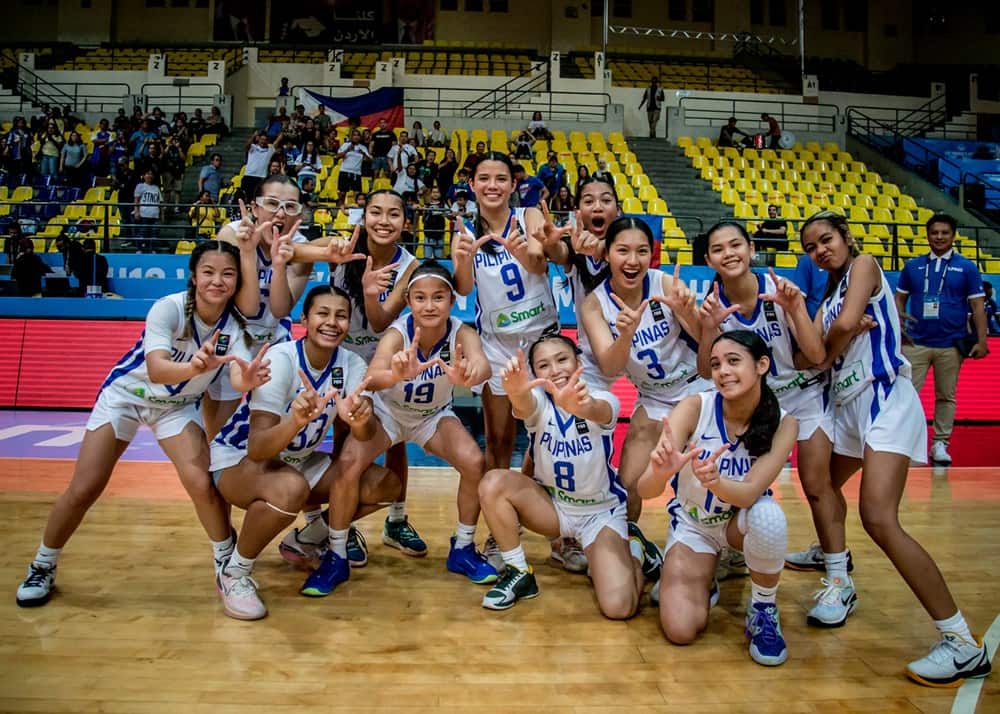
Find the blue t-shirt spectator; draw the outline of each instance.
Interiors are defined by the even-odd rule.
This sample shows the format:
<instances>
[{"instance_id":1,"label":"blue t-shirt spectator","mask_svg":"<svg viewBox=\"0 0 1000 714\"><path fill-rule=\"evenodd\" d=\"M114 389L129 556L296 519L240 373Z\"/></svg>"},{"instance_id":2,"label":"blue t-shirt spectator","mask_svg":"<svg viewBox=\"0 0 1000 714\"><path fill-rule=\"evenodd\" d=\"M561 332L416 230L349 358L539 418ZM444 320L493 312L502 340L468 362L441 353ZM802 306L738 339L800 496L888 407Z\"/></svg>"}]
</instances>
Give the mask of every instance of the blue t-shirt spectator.
<instances>
[{"instance_id":1,"label":"blue t-shirt spectator","mask_svg":"<svg viewBox=\"0 0 1000 714\"><path fill-rule=\"evenodd\" d=\"M201 190L209 191L214 202L218 202L222 181L222 173L211 163L206 165L200 170L199 177L201 180Z\"/></svg>"},{"instance_id":2,"label":"blue t-shirt spectator","mask_svg":"<svg viewBox=\"0 0 1000 714\"><path fill-rule=\"evenodd\" d=\"M546 186L539 178L532 176L527 176L526 178L518 182L516 188L519 198L519 207L537 207L543 190Z\"/></svg>"},{"instance_id":3,"label":"blue t-shirt spectator","mask_svg":"<svg viewBox=\"0 0 1000 714\"><path fill-rule=\"evenodd\" d=\"M908 260L900 274L897 292L908 299L908 313L914 320L909 326L908 333L914 343L920 346L941 348L953 346L957 340L965 338L967 334L968 300L985 295L980 274L974 263L952 249L940 256L929 254ZM932 316L936 308L938 317Z\"/></svg>"},{"instance_id":4,"label":"blue t-shirt spectator","mask_svg":"<svg viewBox=\"0 0 1000 714\"><path fill-rule=\"evenodd\" d=\"M560 187L565 183L565 168L560 164L551 165L549 162L540 167L537 174L537 178L541 180L549 191L550 195L555 195Z\"/></svg>"},{"instance_id":5,"label":"blue t-shirt spectator","mask_svg":"<svg viewBox=\"0 0 1000 714\"><path fill-rule=\"evenodd\" d=\"M129 141L133 148L133 158L137 159L149 156L149 145L160 136L154 131L144 131L140 128L132 134Z\"/></svg>"},{"instance_id":6,"label":"blue t-shirt spectator","mask_svg":"<svg viewBox=\"0 0 1000 714\"><path fill-rule=\"evenodd\" d=\"M807 255L802 255L799 259L792 278L793 282L805 293L805 300L809 317L814 319L818 310L828 283L828 273L817 266L813 260Z\"/></svg>"}]
</instances>

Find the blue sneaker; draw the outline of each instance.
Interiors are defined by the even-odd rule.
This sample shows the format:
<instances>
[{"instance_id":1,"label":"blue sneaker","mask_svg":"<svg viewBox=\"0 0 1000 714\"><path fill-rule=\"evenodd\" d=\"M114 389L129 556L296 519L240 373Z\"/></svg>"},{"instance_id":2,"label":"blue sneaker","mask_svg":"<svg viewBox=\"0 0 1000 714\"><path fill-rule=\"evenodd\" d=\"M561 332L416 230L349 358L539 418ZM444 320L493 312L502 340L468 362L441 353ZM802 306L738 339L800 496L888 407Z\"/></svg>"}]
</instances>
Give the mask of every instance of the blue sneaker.
<instances>
[{"instance_id":1,"label":"blue sneaker","mask_svg":"<svg viewBox=\"0 0 1000 714\"><path fill-rule=\"evenodd\" d=\"M750 639L749 652L752 659L759 664L767 666L776 666L785 662L787 658L787 650L785 641L781 633L778 610L775 604L755 602L748 607L746 617L746 636Z\"/></svg>"},{"instance_id":2,"label":"blue sneaker","mask_svg":"<svg viewBox=\"0 0 1000 714\"><path fill-rule=\"evenodd\" d=\"M460 548L455 548L455 539L453 535L450 540L450 549L446 564L447 571L465 575L473 582L479 584L489 584L497 581L498 574L494 567L490 565L485 556L477 551L474 542Z\"/></svg>"},{"instance_id":3,"label":"blue sneaker","mask_svg":"<svg viewBox=\"0 0 1000 714\"><path fill-rule=\"evenodd\" d=\"M332 551L327 551L322 556L319 567L308 577L300 591L302 595L309 597L323 597L329 595L340 584L347 581L350 576L350 567L346 558L341 557Z\"/></svg>"}]
</instances>

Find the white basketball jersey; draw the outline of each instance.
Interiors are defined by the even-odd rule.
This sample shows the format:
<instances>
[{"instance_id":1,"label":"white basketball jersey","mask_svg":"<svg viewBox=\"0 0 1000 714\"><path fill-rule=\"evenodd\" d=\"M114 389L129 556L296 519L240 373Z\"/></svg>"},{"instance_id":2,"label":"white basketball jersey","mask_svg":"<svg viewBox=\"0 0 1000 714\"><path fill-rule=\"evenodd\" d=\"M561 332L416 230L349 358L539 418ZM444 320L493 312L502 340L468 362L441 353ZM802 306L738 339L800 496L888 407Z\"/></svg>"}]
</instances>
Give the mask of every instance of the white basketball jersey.
<instances>
[{"instance_id":1,"label":"white basketball jersey","mask_svg":"<svg viewBox=\"0 0 1000 714\"><path fill-rule=\"evenodd\" d=\"M298 373L300 369L306 374L314 391L321 395L336 387L344 395L354 391L365 375L368 366L355 353L339 348L335 350L329 363L321 370L314 369L306 358L303 338L292 342L286 342L269 349L267 356L271 361L271 378L269 382L254 390L222 428L214 440L216 444L246 452L252 411L264 411L283 417L290 414L293 401L305 388ZM294 466L302 462L318 448L336 417L336 406L331 398L320 414L300 430L279 456L284 462Z\"/></svg>"},{"instance_id":2,"label":"white basketball jersey","mask_svg":"<svg viewBox=\"0 0 1000 714\"><path fill-rule=\"evenodd\" d=\"M534 478L562 505L577 509L582 513L594 513L613 508L626 501L626 491L611 461L613 454L613 435L619 412L619 400L608 392L591 390L592 399L606 401L612 406L612 418L609 425L602 425L567 414L555 406L550 395L538 387L533 392L537 409L524 421L529 438L529 449L534 465Z\"/></svg>"},{"instance_id":3,"label":"white basketball jersey","mask_svg":"<svg viewBox=\"0 0 1000 714\"><path fill-rule=\"evenodd\" d=\"M188 363L215 331L220 331L216 344L216 354L235 354L247 360L253 359L244 342L244 332L230 312L225 312L215 325L206 325L195 315L185 320L185 292L165 296L156 302L147 315L146 326L138 341L114 366L103 383L101 389L115 389L127 396L129 402L143 406L176 406L197 402L216 378L228 379L229 363L175 385L156 384L149 378L146 360L147 353L159 350L169 351L173 362ZM186 326L191 336L182 338Z\"/></svg>"},{"instance_id":4,"label":"white basketball jersey","mask_svg":"<svg viewBox=\"0 0 1000 714\"><path fill-rule=\"evenodd\" d=\"M625 374L636 387L640 396L664 403L674 404L687 395L709 388L711 384L699 377L697 366L697 342L685 332L668 307L660 302L651 301L642 314L639 326L633 338ZM610 277L594 290L614 339L619 338L615 323L620 310L610 296L613 291ZM642 300L663 296L663 272L651 268L644 277Z\"/></svg>"},{"instance_id":5,"label":"white basketball jersey","mask_svg":"<svg viewBox=\"0 0 1000 714\"><path fill-rule=\"evenodd\" d=\"M832 366L831 379L832 396L836 404L849 402L873 383L887 389L899 374L909 379L911 375L911 365L902 353L900 321L891 289L883 273L879 267L881 285L877 293L869 298L865 311L875 322L875 328L853 338L842 355L835 360ZM851 267L847 270L832 294L822 302L821 308L823 332L825 336L841 312L850 281Z\"/></svg>"},{"instance_id":6,"label":"white basketball jersey","mask_svg":"<svg viewBox=\"0 0 1000 714\"><path fill-rule=\"evenodd\" d=\"M578 268L573 264L566 273L571 287L577 320L577 343L581 353L580 357L588 377L592 382L599 374L602 385L606 386L615 378L608 378L603 376L592 350L587 332L583 329L580 310L588 294L581 279ZM590 256L586 256L586 269L591 276L596 276L608 266L605 260L595 260Z\"/></svg>"},{"instance_id":7,"label":"white basketball jersey","mask_svg":"<svg viewBox=\"0 0 1000 714\"><path fill-rule=\"evenodd\" d=\"M767 378L768 384L780 402L796 397L804 391L809 392L812 398L824 400L825 373L817 370L800 370L795 368L793 360L798 347L790 329L790 322L781 306L758 298L753 314L747 319L739 311L727 317L720 326L721 331L748 330L754 332L767 344L771 354L771 368ZM769 275L757 274L758 294L773 293L778 289ZM719 283L720 302L728 308L731 304L724 294L724 287Z\"/></svg>"},{"instance_id":8,"label":"white basketball jersey","mask_svg":"<svg viewBox=\"0 0 1000 714\"><path fill-rule=\"evenodd\" d=\"M360 355L366 362L370 362L376 350L378 341L384 332L377 332L373 330L364 313L364 305L357 305L352 297L351 304L352 309L349 333L343 344L344 347ZM389 263L399 263L391 273L391 281L386 290L379 295L379 302L385 302L395 287L399 278L405 274L409 267L417 259L402 246L397 246L395 254ZM349 293L345 265L341 264L336 266L331 276L331 284L344 290Z\"/></svg>"},{"instance_id":9,"label":"white basketball jersey","mask_svg":"<svg viewBox=\"0 0 1000 714\"><path fill-rule=\"evenodd\" d=\"M522 342L532 342L546 330L559 324L558 312L555 305L547 272L542 274L529 273L499 242L491 241L476 252L473 265L476 294L476 327L480 335L520 338ZM524 209L511 209L511 217L502 235L507 236L516 222L525 236Z\"/></svg>"},{"instance_id":10,"label":"white basketball jersey","mask_svg":"<svg viewBox=\"0 0 1000 714\"><path fill-rule=\"evenodd\" d=\"M290 317L280 318L275 317L271 311L270 300L270 288L273 272L269 253L262 244L257 244L256 257L259 289L260 295L257 313L253 315L246 315L247 330L256 344L267 342L274 344L291 340L291 327L292 323ZM294 243L303 243L309 241L302 233L297 232L293 239ZM232 221L228 225L234 232L239 229L240 221Z\"/></svg>"},{"instance_id":11,"label":"white basketball jersey","mask_svg":"<svg viewBox=\"0 0 1000 714\"><path fill-rule=\"evenodd\" d=\"M432 415L451 406L453 395L453 385L439 365L435 365L423 371L413 380L398 383L389 388L376 393L375 397L385 411L395 415L424 417ZM426 355L417 348L417 359L422 362L431 360L437 357L450 364L454 355L457 336L462 323L458 318L450 317L446 333L436 345ZM407 349L412 343L414 332L414 324L412 315L406 315L399 318L388 328L398 331L403 337L403 350Z\"/></svg>"},{"instance_id":12,"label":"white basketball jersey","mask_svg":"<svg viewBox=\"0 0 1000 714\"><path fill-rule=\"evenodd\" d=\"M727 434L724 421L722 395L713 389L699 395L702 404L696 430L690 438L700 450L699 459L706 459L726 442L732 445L715 461L720 474L724 478L740 482L745 479L756 458L748 454L744 445L737 440L737 436ZM706 526L714 526L728 521L735 513L732 505L724 501L703 486L692 471L692 462L688 462L674 478L672 483L676 495L674 501L678 502L687 516L696 522ZM781 418L786 414L782 410Z\"/></svg>"}]
</instances>

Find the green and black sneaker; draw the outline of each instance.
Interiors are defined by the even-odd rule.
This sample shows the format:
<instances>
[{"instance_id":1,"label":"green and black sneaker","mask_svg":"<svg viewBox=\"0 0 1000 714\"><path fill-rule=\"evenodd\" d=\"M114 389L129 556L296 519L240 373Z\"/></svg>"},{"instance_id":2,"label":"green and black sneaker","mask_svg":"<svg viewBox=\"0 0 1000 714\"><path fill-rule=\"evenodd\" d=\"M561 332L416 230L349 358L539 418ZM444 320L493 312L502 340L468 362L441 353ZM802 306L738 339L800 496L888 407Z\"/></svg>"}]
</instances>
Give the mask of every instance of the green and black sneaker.
<instances>
[{"instance_id":1,"label":"green and black sneaker","mask_svg":"<svg viewBox=\"0 0 1000 714\"><path fill-rule=\"evenodd\" d=\"M399 550L408 555L415 557L424 557L427 553L427 546L415 530L408 522L408 518L404 517L403 521L393 522L386 519L382 536L383 543Z\"/></svg>"},{"instance_id":2,"label":"green and black sneaker","mask_svg":"<svg viewBox=\"0 0 1000 714\"><path fill-rule=\"evenodd\" d=\"M484 595L482 603L484 608L495 610L505 610L511 608L519 599L530 599L538 596L539 590L531 567L524 571L508 565L492 588Z\"/></svg>"},{"instance_id":3,"label":"green and black sneaker","mask_svg":"<svg viewBox=\"0 0 1000 714\"><path fill-rule=\"evenodd\" d=\"M628 525L628 533L630 538L636 538L642 546L644 557L642 569L647 581L655 582L660 579L661 568L663 561L663 556L658 546L646 538L637 524L629 520Z\"/></svg>"}]
</instances>

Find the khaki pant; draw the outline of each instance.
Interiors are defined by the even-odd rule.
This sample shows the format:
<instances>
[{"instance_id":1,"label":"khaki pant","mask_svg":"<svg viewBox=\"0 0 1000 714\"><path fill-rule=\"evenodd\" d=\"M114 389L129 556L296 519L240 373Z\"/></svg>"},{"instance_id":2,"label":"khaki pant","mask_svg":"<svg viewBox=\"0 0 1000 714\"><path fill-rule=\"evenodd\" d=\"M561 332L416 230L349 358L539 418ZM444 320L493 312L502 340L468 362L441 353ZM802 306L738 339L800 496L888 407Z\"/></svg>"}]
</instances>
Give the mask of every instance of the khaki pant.
<instances>
[{"instance_id":1,"label":"khaki pant","mask_svg":"<svg viewBox=\"0 0 1000 714\"><path fill-rule=\"evenodd\" d=\"M903 345L904 356L912 363L912 381L915 388L920 391L926 379L929 367L933 367L934 374L935 402L933 419L934 439L948 445L953 427L956 408L956 395L957 383L962 360L959 351L953 347L938 348L915 345Z\"/></svg>"}]
</instances>

